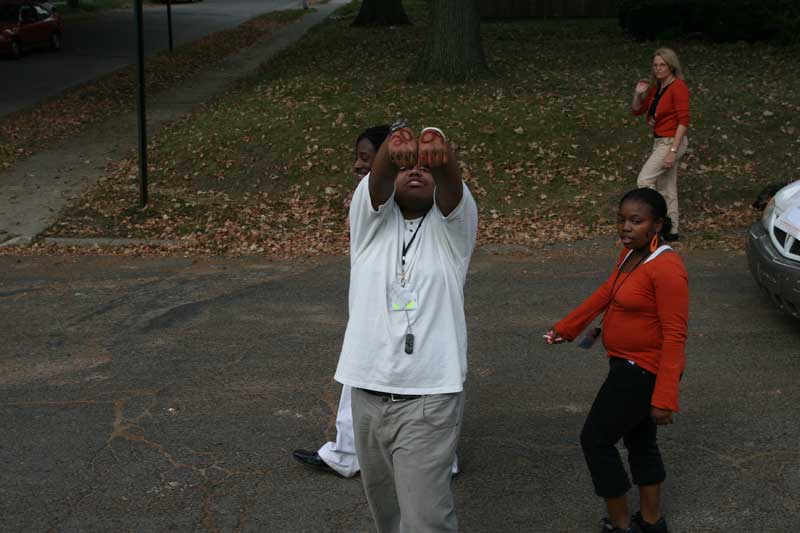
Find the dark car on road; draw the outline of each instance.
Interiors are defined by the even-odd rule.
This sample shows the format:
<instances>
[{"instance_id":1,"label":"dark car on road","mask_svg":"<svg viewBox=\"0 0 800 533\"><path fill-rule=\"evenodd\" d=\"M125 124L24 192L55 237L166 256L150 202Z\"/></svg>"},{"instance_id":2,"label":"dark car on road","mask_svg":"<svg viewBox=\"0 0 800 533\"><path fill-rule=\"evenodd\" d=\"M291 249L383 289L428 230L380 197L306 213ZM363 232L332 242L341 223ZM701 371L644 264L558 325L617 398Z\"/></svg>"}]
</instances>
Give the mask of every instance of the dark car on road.
<instances>
[{"instance_id":1,"label":"dark car on road","mask_svg":"<svg viewBox=\"0 0 800 533\"><path fill-rule=\"evenodd\" d=\"M766 207L761 220L752 224L747 234L747 255L750 270L755 280L770 297L778 308L797 318L800 318L800 180L783 187L777 192Z\"/></svg>"},{"instance_id":2,"label":"dark car on road","mask_svg":"<svg viewBox=\"0 0 800 533\"><path fill-rule=\"evenodd\" d=\"M50 8L42 3L10 0L10 1L0 2L0 52L13 58L19 58L24 51L39 48L48 48L52 50L60 50L62 45L63 27L61 17Z\"/></svg>"}]
</instances>

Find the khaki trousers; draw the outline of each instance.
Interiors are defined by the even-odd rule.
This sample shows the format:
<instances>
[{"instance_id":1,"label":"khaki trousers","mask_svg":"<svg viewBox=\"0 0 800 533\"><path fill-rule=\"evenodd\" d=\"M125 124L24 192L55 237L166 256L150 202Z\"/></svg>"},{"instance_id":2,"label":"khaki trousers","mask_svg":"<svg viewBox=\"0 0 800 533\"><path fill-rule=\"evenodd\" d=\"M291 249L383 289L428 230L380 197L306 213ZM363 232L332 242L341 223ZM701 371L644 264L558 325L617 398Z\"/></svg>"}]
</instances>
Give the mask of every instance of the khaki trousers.
<instances>
[{"instance_id":1,"label":"khaki trousers","mask_svg":"<svg viewBox=\"0 0 800 533\"><path fill-rule=\"evenodd\" d=\"M675 163L670 169L664 168L663 162L673 143L673 138L662 137L654 139L652 152L639 173L637 180L637 186L655 189L665 198L667 206L667 213L672 221L672 233L678 233L679 225L679 214L677 184L677 177L678 167L688 145L688 139L684 136L679 147Z\"/></svg>"},{"instance_id":2,"label":"khaki trousers","mask_svg":"<svg viewBox=\"0 0 800 533\"><path fill-rule=\"evenodd\" d=\"M464 393L426 395L416 399L395 402L354 388L352 392L352 406L357 454L361 469L361 478L378 533L458 532L458 527L451 488L451 469L455 456L463 411Z\"/></svg>"}]
</instances>

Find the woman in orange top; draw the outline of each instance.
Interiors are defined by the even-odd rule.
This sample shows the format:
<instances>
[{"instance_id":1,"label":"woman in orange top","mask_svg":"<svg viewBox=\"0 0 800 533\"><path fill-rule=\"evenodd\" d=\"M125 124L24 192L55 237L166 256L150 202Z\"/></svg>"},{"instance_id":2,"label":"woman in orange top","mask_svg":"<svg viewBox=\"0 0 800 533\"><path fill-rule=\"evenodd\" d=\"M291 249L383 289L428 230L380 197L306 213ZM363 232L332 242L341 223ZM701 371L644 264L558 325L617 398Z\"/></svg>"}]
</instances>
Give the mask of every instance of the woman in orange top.
<instances>
[{"instance_id":1,"label":"woman in orange top","mask_svg":"<svg viewBox=\"0 0 800 533\"><path fill-rule=\"evenodd\" d=\"M660 48L654 52L652 59L652 75L650 80L639 80L636 85L631 106L632 114L637 115L646 114L647 122L653 132L654 140L651 154L643 166L637 179L637 186L654 188L664 196L668 209L667 213L673 223L670 233L665 234L665 240L670 241L678 240L679 211L678 206L677 177L678 165L688 146L687 133L690 121L689 89L685 82L681 65L675 52L668 48Z\"/></svg>"},{"instance_id":2,"label":"woman in orange top","mask_svg":"<svg viewBox=\"0 0 800 533\"><path fill-rule=\"evenodd\" d=\"M581 434L581 443L597 494L606 500L608 518L603 519L603 531L629 531L666 532L667 526L660 509L660 485L666 476L657 443L657 425L671 424L678 409L678 386L685 364L684 352L688 317L688 279L681 257L661 241L671 228L665 200L657 191L645 187L629 191L620 201L617 224L620 239L625 248L617 266L603 285L544 336L549 345L574 340L603 310L602 339L610 360L610 371L594 401ZM641 510L631 518L628 511L626 494L631 485L615 445L621 438L628 450L632 481L639 486Z\"/></svg>"}]
</instances>

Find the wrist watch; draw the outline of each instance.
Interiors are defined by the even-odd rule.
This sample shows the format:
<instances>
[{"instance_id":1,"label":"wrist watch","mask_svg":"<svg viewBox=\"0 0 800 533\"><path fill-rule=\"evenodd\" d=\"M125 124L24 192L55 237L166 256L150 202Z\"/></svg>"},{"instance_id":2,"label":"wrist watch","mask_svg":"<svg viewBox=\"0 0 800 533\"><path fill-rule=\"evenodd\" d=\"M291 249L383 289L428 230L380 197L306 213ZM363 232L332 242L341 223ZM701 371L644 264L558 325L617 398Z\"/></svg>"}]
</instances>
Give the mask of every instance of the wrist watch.
<instances>
[{"instance_id":1,"label":"wrist watch","mask_svg":"<svg viewBox=\"0 0 800 533\"><path fill-rule=\"evenodd\" d=\"M407 123L406 120L401 118L392 123L390 127L390 133L392 133L397 130L407 127Z\"/></svg>"}]
</instances>

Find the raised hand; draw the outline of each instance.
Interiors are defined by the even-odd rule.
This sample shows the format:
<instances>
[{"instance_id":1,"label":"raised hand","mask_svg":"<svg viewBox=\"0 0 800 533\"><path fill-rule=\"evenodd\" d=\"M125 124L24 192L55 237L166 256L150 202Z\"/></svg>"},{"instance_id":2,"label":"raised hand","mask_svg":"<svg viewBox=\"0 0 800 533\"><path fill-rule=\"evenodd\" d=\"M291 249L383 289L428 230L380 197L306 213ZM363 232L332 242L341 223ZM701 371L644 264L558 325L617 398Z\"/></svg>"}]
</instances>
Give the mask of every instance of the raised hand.
<instances>
[{"instance_id":1,"label":"raised hand","mask_svg":"<svg viewBox=\"0 0 800 533\"><path fill-rule=\"evenodd\" d=\"M441 132L432 128L426 128L420 136L418 146L418 161L420 165L427 167L431 169L441 167L447 164L449 149L445 138Z\"/></svg>"},{"instance_id":2,"label":"raised hand","mask_svg":"<svg viewBox=\"0 0 800 533\"><path fill-rule=\"evenodd\" d=\"M647 80L641 79L637 82L635 89L635 93L638 95L644 95L647 91L649 88L649 83Z\"/></svg>"},{"instance_id":3,"label":"raised hand","mask_svg":"<svg viewBox=\"0 0 800 533\"><path fill-rule=\"evenodd\" d=\"M416 138L411 129L406 126L393 132L388 139L388 155L391 162L398 167L412 168L417 164L418 156L418 146Z\"/></svg>"}]
</instances>

